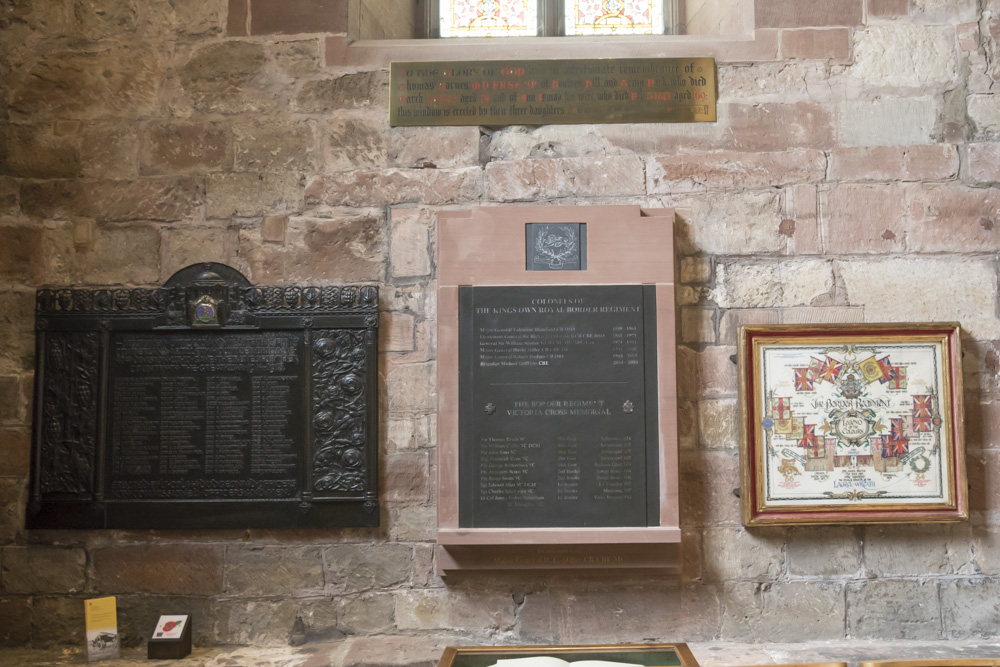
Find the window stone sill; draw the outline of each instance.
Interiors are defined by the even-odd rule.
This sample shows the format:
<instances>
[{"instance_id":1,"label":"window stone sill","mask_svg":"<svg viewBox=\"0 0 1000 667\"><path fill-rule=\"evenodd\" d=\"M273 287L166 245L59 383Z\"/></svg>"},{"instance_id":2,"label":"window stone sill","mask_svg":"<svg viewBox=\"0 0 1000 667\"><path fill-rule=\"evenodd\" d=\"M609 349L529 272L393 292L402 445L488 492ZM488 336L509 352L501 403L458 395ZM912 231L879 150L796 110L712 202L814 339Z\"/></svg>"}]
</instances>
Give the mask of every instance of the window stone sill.
<instances>
[{"instance_id":1,"label":"window stone sill","mask_svg":"<svg viewBox=\"0 0 1000 667\"><path fill-rule=\"evenodd\" d=\"M407 40L350 40L345 34L326 37L326 65L333 67L385 67L394 61L429 61L576 58L594 58L714 57L717 61L727 63L777 61L779 57L779 29L758 29L750 36L734 36L730 37L687 35L678 36L554 37L531 37L498 39L474 38Z\"/></svg>"}]
</instances>

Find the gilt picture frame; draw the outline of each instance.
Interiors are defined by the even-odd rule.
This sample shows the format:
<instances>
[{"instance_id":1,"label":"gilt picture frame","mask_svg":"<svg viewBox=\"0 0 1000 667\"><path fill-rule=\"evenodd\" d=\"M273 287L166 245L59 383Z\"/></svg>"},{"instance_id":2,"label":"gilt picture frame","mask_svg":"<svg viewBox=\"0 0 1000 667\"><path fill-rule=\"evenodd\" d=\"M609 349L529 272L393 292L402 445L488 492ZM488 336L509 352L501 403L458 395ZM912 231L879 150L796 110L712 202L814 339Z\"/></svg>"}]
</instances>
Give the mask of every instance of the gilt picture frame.
<instances>
[{"instance_id":1,"label":"gilt picture frame","mask_svg":"<svg viewBox=\"0 0 1000 667\"><path fill-rule=\"evenodd\" d=\"M968 486L965 459L960 327L957 323L908 323L904 324L799 325L744 326L740 328L738 356L740 392L741 514L744 525L892 523L961 521L968 518Z\"/></svg>"}]
</instances>

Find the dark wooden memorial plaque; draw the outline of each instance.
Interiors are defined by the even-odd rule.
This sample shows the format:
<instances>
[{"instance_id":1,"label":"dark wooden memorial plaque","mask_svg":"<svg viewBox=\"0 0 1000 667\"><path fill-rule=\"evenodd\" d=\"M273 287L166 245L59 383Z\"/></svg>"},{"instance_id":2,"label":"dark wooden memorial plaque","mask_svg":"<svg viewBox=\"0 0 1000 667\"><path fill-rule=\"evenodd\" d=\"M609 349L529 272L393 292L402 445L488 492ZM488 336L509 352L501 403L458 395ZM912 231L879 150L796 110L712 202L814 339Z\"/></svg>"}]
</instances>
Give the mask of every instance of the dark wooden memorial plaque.
<instances>
[{"instance_id":1,"label":"dark wooden memorial plaque","mask_svg":"<svg viewBox=\"0 0 1000 667\"><path fill-rule=\"evenodd\" d=\"M459 451L460 527L553 527L643 526L659 524L657 398L655 375L655 286L594 286L464 287L459 291L460 437L465 446Z\"/></svg>"},{"instance_id":2,"label":"dark wooden memorial plaque","mask_svg":"<svg viewBox=\"0 0 1000 667\"><path fill-rule=\"evenodd\" d=\"M206 263L182 269L159 289L40 289L37 295L36 381L31 494L26 523L29 528L278 528L378 525L377 458L377 286L265 287L252 286L238 271L222 264Z\"/></svg>"}]
</instances>

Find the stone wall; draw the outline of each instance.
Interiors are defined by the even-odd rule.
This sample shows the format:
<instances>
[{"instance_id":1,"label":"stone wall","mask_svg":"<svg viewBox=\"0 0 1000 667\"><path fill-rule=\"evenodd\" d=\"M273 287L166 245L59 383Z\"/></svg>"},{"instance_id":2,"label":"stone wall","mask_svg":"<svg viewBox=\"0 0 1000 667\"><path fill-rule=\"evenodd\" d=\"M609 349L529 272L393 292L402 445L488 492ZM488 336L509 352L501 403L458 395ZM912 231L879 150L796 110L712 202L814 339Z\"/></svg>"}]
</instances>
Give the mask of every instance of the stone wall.
<instances>
[{"instance_id":1,"label":"stone wall","mask_svg":"<svg viewBox=\"0 0 1000 667\"><path fill-rule=\"evenodd\" d=\"M298 615L312 639L356 635L457 636L473 642L605 642L635 640L805 641L845 638L975 638L1000 636L1000 322L997 287L1000 235L1000 0L757 0L755 61L720 57L718 124L389 129L386 69L338 66L331 49L349 21L341 0L11 0L0 5L3 85L0 163L0 643L41 646L79 642L83 597L117 594L127 643L140 643L155 615L170 608L193 611L197 643L284 643ZM678 209L682 484L685 573L679 580L494 577L446 586L432 574L435 515L435 214L442 209L531 202L552 205L623 204ZM211 259L239 267L255 282L379 282L382 286L382 528L370 531L24 531L28 466L33 349L33 290L41 284L154 285L191 262ZM842 527L744 530L738 519L735 368L729 361L739 323L959 320L965 327L965 374L972 521L952 526Z\"/></svg>"}]
</instances>

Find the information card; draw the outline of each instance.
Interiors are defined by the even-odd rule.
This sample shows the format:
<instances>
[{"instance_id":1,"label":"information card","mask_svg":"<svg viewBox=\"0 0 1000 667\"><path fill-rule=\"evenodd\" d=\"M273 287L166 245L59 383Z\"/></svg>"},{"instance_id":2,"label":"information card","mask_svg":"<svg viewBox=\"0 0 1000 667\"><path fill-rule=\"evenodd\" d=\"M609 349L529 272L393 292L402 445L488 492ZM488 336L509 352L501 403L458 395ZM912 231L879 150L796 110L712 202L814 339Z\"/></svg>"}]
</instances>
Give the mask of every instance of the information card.
<instances>
[{"instance_id":1,"label":"information card","mask_svg":"<svg viewBox=\"0 0 1000 667\"><path fill-rule=\"evenodd\" d=\"M85 600L85 623L88 660L92 661L119 658L120 650L117 622L116 598L111 596L102 598Z\"/></svg>"}]
</instances>

